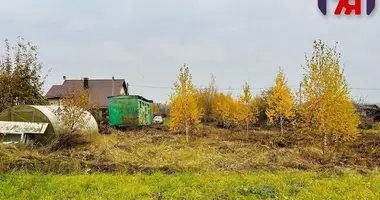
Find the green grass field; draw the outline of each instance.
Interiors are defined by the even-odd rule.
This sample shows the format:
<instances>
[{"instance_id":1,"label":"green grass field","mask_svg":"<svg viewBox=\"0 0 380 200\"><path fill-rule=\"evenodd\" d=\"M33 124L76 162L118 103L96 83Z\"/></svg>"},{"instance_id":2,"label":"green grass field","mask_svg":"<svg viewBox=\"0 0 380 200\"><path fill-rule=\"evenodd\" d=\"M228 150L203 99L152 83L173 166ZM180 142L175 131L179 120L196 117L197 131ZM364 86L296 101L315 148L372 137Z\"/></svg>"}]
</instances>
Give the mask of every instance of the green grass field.
<instances>
[{"instance_id":1,"label":"green grass field","mask_svg":"<svg viewBox=\"0 0 380 200\"><path fill-rule=\"evenodd\" d=\"M83 175L45 175L21 173L0 175L0 199L7 199L276 199L377 199L380 195L380 175L376 174L363 175L356 172L346 172L336 175L314 172L286 171L277 173L269 172L260 172L241 174L231 172L225 173L184 173L172 175L166 175L159 173L152 174L120 175L103 174Z\"/></svg>"}]
</instances>

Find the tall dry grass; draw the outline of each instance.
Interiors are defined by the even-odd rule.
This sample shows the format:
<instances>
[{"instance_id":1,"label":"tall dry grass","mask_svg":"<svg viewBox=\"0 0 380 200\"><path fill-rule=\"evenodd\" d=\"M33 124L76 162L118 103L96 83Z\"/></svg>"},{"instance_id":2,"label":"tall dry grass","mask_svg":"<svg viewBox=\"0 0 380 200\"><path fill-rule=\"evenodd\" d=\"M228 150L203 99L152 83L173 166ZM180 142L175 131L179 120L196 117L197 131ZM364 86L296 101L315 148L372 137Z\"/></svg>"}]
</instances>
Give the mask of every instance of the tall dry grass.
<instances>
[{"instance_id":1,"label":"tall dry grass","mask_svg":"<svg viewBox=\"0 0 380 200\"><path fill-rule=\"evenodd\" d=\"M328 162L324 159L317 140L313 143L295 142L288 138L279 136L278 131L251 130L247 141L245 131L220 129L209 126L203 126L197 135L192 135L190 143L186 142L185 136L168 131L163 125L139 130L124 131L112 130L112 134L108 135L88 134L83 135L88 143L69 148L65 148L53 150L46 147L7 145L0 145L0 172L28 171L48 173L87 173L100 172L123 173L152 173L158 171L165 173L190 172L207 172L226 171L247 172L261 170L283 170L287 169L308 170L334 169L347 168L362 170L368 170L375 169L380 162L379 143L380 136L377 132L369 133L363 133L352 145L347 145Z\"/></svg>"}]
</instances>

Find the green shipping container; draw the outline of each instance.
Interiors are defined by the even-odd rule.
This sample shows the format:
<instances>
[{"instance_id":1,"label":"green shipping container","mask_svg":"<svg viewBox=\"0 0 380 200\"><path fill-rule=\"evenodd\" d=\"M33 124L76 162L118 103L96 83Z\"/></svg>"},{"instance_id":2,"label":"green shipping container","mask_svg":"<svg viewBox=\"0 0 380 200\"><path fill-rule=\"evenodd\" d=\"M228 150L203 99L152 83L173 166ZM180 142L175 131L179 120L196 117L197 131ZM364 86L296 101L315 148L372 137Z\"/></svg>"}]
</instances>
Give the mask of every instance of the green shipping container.
<instances>
[{"instance_id":1,"label":"green shipping container","mask_svg":"<svg viewBox=\"0 0 380 200\"><path fill-rule=\"evenodd\" d=\"M109 121L109 125L118 127L137 126L142 126L151 125L153 120L153 116L152 107L153 101L149 100L137 95L129 95L127 96L112 96L108 97Z\"/></svg>"}]
</instances>

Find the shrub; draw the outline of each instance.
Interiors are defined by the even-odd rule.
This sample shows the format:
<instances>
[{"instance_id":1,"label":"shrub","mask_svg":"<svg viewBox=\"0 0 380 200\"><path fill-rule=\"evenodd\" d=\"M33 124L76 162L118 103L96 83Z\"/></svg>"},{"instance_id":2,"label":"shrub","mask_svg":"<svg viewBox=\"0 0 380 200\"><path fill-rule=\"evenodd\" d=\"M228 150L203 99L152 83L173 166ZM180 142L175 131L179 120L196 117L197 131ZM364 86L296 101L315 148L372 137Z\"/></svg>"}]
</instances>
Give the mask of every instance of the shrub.
<instances>
[{"instance_id":1,"label":"shrub","mask_svg":"<svg viewBox=\"0 0 380 200\"><path fill-rule=\"evenodd\" d=\"M238 190L241 195L247 196L251 195L255 195L261 199L276 198L280 197L279 196L279 191L275 186L266 184L267 185L262 185L250 187L243 187Z\"/></svg>"},{"instance_id":2,"label":"shrub","mask_svg":"<svg viewBox=\"0 0 380 200\"><path fill-rule=\"evenodd\" d=\"M373 126L373 129L378 130L380 130L380 122L376 122Z\"/></svg>"}]
</instances>

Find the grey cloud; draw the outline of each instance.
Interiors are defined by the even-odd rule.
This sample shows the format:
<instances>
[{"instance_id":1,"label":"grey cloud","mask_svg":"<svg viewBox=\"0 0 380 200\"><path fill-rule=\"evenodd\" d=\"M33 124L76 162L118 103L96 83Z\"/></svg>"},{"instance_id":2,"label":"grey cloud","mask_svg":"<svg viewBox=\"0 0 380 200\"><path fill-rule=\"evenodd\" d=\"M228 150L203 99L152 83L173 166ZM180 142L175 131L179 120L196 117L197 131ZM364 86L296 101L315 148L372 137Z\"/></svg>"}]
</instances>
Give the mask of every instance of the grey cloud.
<instances>
[{"instance_id":1,"label":"grey cloud","mask_svg":"<svg viewBox=\"0 0 380 200\"><path fill-rule=\"evenodd\" d=\"M184 1L172 0L90 1L8 0L2 0L0 7L0 21L2 25L1 38L14 40L19 34L40 47L40 58L46 69L52 68L52 72L47 81L46 88L62 82L62 75L78 78L85 76L96 78L105 78L113 76L126 79L132 85L145 85L171 86L177 75L182 64L187 62L191 69L195 85L206 85L212 72L216 76L218 88L240 88L245 81L249 81L252 87L266 87L272 85L279 66L283 68L289 80L289 85L298 85L301 79L305 52L311 53L313 39L322 39L331 44L338 40L347 79L351 87L377 87L376 79L380 73L377 64L380 59L377 55L380 49L377 37L380 31L378 27L379 19L378 14L371 17L348 17L322 16L317 9L316 2L300 0L279 1L217 0L204 1L200 0ZM158 101L165 101L171 89L159 89L131 87L131 91ZM351 91L354 97L366 95L368 101L380 102L380 94L373 91ZM329 2L329 12L332 12L333 2Z\"/></svg>"}]
</instances>

